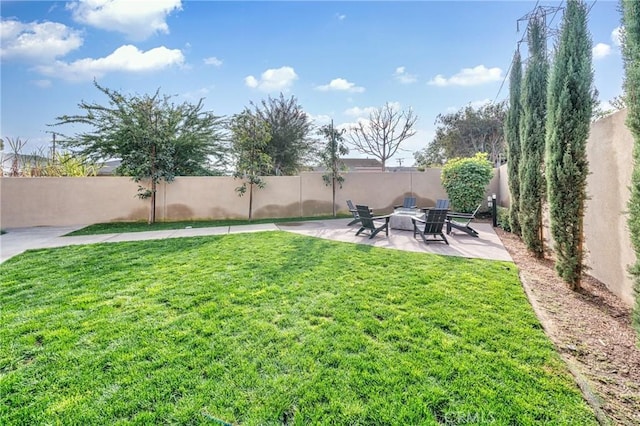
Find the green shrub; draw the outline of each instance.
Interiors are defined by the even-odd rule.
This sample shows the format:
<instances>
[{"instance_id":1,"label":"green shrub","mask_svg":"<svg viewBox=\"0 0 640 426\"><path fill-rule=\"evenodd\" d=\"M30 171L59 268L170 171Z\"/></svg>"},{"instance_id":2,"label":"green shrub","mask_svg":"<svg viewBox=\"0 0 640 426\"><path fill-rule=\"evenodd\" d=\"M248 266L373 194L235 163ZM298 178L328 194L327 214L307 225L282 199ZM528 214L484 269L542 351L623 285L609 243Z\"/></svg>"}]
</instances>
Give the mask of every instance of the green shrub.
<instances>
[{"instance_id":1,"label":"green shrub","mask_svg":"<svg viewBox=\"0 0 640 426\"><path fill-rule=\"evenodd\" d=\"M497 225L505 231L508 232L512 232L510 216L510 211L508 208L497 206Z\"/></svg>"},{"instance_id":2,"label":"green shrub","mask_svg":"<svg viewBox=\"0 0 640 426\"><path fill-rule=\"evenodd\" d=\"M448 161L443 167L441 177L442 183L455 211L472 213L478 205L483 201L487 186L489 183L493 174L492 164L488 161L486 153L476 153L474 157L464 158L455 158Z\"/></svg>"}]
</instances>

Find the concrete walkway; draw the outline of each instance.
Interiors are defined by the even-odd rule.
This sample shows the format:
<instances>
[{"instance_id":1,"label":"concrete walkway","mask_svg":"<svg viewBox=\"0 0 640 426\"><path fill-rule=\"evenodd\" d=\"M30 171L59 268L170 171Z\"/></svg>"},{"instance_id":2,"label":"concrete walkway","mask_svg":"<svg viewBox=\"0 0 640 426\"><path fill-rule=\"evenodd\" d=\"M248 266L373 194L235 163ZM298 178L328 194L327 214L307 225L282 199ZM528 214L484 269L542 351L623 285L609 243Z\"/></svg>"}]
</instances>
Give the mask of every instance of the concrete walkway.
<instances>
[{"instance_id":1,"label":"concrete walkway","mask_svg":"<svg viewBox=\"0 0 640 426\"><path fill-rule=\"evenodd\" d=\"M356 236L357 226L347 227L348 219L328 220L271 224L258 224L204 228L190 228L170 230L63 237L67 234L85 226L65 227L40 227L8 229L6 234L0 236L0 263L29 249L48 248L85 244L149 240L186 237L217 235L223 234L280 230L325 239L369 245L383 248L476 258L511 261L512 260L489 223L477 223L473 226L481 233L478 239L463 233L456 233L448 236L450 245L439 243L426 244L420 239L413 238L413 232L391 229L388 239L384 234L379 234L371 240L365 235Z\"/></svg>"}]
</instances>

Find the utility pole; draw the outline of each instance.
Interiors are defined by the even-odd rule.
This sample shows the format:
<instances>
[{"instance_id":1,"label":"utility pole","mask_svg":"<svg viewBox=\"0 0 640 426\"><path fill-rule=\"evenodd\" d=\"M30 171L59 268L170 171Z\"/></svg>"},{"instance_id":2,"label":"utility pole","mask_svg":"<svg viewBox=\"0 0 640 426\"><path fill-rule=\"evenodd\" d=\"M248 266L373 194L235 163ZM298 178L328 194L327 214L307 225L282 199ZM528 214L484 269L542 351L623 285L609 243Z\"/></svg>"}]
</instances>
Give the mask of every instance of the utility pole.
<instances>
[{"instance_id":1,"label":"utility pole","mask_svg":"<svg viewBox=\"0 0 640 426\"><path fill-rule=\"evenodd\" d=\"M51 134L53 138L52 141L52 163L55 164L56 162L56 134L55 132Z\"/></svg>"},{"instance_id":2,"label":"utility pole","mask_svg":"<svg viewBox=\"0 0 640 426\"><path fill-rule=\"evenodd\" d=\"M550 28L558 12L565 9L564 7L558 6L536 6L533 10L517 20L517 31L520 32L520 22L525 21L528 23L522 38L518 43L518 45L526 40L529 23L533 20L539 20L542 24L546 38L553 37L559 34L559 30L556 28ZM553 14L551 19L547 24L547 16Z\"/></svg>"}]
</instances>

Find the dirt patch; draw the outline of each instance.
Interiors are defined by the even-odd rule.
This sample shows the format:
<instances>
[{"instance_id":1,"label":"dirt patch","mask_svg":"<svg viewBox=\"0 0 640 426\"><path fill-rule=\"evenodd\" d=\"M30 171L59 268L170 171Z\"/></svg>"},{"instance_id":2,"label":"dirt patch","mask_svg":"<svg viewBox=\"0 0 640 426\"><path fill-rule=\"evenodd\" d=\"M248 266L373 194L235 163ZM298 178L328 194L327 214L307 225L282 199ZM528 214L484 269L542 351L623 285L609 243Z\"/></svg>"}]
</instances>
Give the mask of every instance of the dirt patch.
<instances>
[{"instance_id":1,"label":"dirt patch","mask_svg":"<svg viewBox=\"0 0 640 426\"><path fill-rule=\"evenodd\" d=\"M530 255L521 240L513 234L496 229L497 234L519 268L522 277L550 325L546 331L561 353L573 364L595 392L603 410L614 425L640 425L640 351L636 344L636 335L631 324L631 310L599 281L587 275L583 279L581 292L572 292L557 275L552 261L548 259L539 260Z\"/></svg>"}]
</instances>

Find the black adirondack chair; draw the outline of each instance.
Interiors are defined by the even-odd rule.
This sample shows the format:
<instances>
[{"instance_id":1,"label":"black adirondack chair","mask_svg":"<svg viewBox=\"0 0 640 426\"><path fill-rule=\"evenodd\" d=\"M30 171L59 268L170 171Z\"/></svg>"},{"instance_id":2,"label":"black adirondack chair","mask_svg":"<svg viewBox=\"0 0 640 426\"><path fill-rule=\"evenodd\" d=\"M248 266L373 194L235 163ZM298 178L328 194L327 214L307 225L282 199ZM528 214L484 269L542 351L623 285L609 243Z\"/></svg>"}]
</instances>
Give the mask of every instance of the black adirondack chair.
<instances>
[{"instance_id":1,"label":"black adirondack chair","mask_svg":"<svg viewBox=\"0 0 640 426\"><path fill-rule=\"evenodd\" d=\"M371 210L368 206L356 205L356 210L361 223L361 228L357 231L356 236L363 232L368 231L369 233L369 239L371 239L381 231L385 231L387 237L389 234L389 225L390 215L378 216L373 216ZM381 220L385 221L381 224L375 222Z\"/></svg>"},{"instance_id":2,"label":"black adirondack chair","mask_svg":"<svg viewBox=\"0 0 640 426\"><path fill-rule=\"evenodd\" d=\"M417 208L416 201L416 197L405 197L402 205L396 205L395 204L394 209L401 208Z\"/></svg>"},{"instance_id":3,"label":"black adirondack chair","mask_svg":"<svg viewBox=\"0 0 640 426\"><path fill-rule=\"evenodd\" d=\"M419 233L425 243L434 242L444 242L448 245L448 241L443 231L443 228L447 220L447 209L431 209L426 212L424 220L417 217L412 218L414 229L413 237Z\"/></svg>"},{"instance_id":4,"label":"black adirondack chair","mask_svg":"<svg viewBox=\"0 0 640 426\"><path fill-rule=\"evenodd\" d=\"M478 237L479 235L477 231L470 226L471 221L474 219L481 205L478 205L474 212L469 214L462 213L450 212L447 215L447 234L450 234L452 229L459 230L468 234L473 237Z\"/></svg>"},{"instance_id":5,"label":"black adirondack chair","mask_svg":"<svg viewBox=\"0 0 640 426\"><path fill-rule=\"evenodd\" d=\"M356 209L354 205L351 200L347 200L346 202L348 206L350 212L353 216L353 220L346 225L350 226L355 224L361 222L360 218Z\"/></svg>"}]
</instances>

